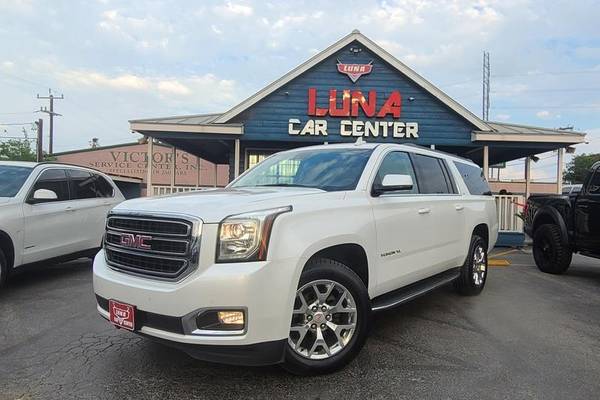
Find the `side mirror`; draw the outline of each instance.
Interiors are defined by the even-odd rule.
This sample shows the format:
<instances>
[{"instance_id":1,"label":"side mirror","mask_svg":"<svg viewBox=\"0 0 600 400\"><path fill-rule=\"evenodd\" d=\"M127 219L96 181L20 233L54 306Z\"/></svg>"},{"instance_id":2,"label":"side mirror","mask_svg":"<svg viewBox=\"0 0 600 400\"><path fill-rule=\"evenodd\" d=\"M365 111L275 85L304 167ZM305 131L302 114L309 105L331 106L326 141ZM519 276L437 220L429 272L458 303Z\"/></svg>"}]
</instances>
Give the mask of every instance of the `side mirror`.
<instances>
[{"instance_id":1,"label":"side mirror","mask_svg":"<svg viewBox=\"0 0 600 400\"><path fill-rule=\"evenodd\" d=\"M33 194L32 201L33 199L33 203L39 203L48 201L57 200L58 198L57 194L53 191L48 189L37 189Z\"/></svg>"},{"instance_id":2,"label":"side mirror","mask_svg":"<svg viewBox=\"0 0 600 400\"><path fill-rule=\"evenodd\" d=\"M413 181L411 175L393 174L386 174L382 180L381 184L374 186L373 191L373 195L378 196L386 192L402 190L411 190L413 187Z\"/></svg>"}]
</instances>

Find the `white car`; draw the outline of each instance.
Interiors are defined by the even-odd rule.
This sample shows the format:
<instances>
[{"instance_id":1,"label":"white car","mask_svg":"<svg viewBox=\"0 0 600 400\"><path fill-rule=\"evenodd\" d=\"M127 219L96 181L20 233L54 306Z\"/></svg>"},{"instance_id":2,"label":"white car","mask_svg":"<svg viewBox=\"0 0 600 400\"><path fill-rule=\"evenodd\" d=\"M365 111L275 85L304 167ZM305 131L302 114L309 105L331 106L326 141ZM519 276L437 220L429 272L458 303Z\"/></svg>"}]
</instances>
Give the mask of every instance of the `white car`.
<instances>
[{"instance_id":1,"label":"white car","mask_svg":"<svg viewBox=\"0 0 600 400\"><path fill-rule=\"evenodd\" d=\"M182 195L129 200L116 207L108 216L104 250L95 257L93 278L99 313L113 324L183 350L198 359L244 365L283 364L286 369L297 374L318 374L336 370L351 360L363 346L373 312L393 307L452 281L460 294L473 295L482 291L487 277L487 252L495 244L498 228L495 203L480 168L471 161L423 148L408 145L359 143L308 147L275 154L240 176L225 188Z\"/></svg>"},{"instance_id":2,"label":"white car","mask_svg":"<svg viewBox=\"0 0 600 400\"><path fill-rule=\"evenodd\" d=\"M97 171L76 166L54 163L12 162L2 161L0 165L0 286L4 283L11 272L16 271L26 265L47 261L59 261L71 259L81 256L93 256L100 249L104 231L105 219L109 210L125 199L120 191L109 177Z\"/></svg>"}]
</instances>

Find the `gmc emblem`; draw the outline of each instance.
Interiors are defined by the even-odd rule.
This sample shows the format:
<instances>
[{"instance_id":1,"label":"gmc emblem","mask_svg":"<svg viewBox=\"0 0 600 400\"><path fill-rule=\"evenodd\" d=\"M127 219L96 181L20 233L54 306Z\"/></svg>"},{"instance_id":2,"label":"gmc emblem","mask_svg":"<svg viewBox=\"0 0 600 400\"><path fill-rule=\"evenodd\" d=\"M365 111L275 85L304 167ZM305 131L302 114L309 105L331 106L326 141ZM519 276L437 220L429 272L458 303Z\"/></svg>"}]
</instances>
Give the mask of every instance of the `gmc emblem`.
<instances>
[{"instance_id":1,"label":"gmc emblem","mask_svg":"<svg viewBox=\"0 0 600 400\"><path fill-rule=\"evenodd\" d=\"M151 250L151 245L147 243L152 240L152 237L147 235L143 235L127 233L121 233L120 240L120 245L126 247L142 249L147 250Z\"/></svg>"}]
</instances>

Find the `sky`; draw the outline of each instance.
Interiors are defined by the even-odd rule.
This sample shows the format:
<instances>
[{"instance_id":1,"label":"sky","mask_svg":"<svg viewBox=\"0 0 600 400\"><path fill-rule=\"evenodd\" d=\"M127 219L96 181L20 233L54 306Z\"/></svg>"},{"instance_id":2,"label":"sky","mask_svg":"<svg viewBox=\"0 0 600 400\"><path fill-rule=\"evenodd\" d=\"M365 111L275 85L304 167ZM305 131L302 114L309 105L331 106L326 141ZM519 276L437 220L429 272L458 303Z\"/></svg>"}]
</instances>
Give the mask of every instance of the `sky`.
<instances>
[{"instance_id":1,"label":"sky","mask_svg":"<svg viewBox=\"0 0 600 400\"><path fill-rule=\"evenodd\" d=\"M577 146L576 154L600 151L600 1L457 0L339 1L74 1L0 0L0 137L22 135L23 124L47 115L33 112L48 103L35 95L64 94L64 100L55 101L55 112L62 114L55 119L55 152L88 147L92 137L98 137L101 145L130 142L139 138L129 131L129 119L226 111L356 28L476 114L481 115L482 51L491 53L491 120L554 128L570 126L587 133L589 144ZM550 181L556 179L556 156L547 152L532 167L533 179ZM523 162L514 160L502 172L502 177L522 178Z\"/></svg>"}]
</instances>

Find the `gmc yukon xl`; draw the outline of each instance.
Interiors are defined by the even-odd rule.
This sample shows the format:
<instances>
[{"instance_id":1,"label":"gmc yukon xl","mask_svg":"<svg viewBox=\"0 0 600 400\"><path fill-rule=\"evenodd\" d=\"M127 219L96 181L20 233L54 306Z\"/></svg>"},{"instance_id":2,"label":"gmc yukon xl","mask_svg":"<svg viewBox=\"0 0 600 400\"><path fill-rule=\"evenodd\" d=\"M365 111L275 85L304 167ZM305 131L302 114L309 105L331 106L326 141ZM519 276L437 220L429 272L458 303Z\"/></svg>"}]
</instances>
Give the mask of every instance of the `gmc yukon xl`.
<instances>
[{"instance_id":1,"label":"gmc yukon xl","mask_svg":"<svg viewBox=\"0 0 600 400\"><path fill-rule=\"evenodd\" d=\"M94 287L99 313L113 324L182 350L199 359L244 365L280 364L296 374L319 374L339 369L356 356L366 340L372 313L394 307L450 282L461 295L476 295L483 290L487 276L487 253L497 241L496 205L480 168L470 161L417 146L390 144L359 143L314 146L277 153L235 179L225 188L173 196L129 200L116 207L108 216L103 249L94 260Z\"/></svg>"}]
</instances>

